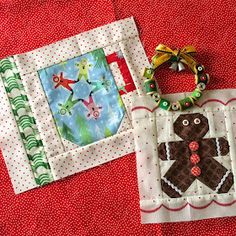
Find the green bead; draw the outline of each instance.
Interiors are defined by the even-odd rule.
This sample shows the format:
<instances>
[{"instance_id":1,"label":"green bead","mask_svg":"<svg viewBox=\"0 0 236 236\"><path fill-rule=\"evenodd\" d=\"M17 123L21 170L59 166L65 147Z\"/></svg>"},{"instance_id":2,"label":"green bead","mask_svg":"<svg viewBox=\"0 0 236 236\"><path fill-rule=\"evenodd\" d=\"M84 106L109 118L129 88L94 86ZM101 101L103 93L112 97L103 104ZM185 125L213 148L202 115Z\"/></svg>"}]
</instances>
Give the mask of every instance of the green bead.
<instances>
[{"instance_id":1,"label":"green bead","mask_svg":"<svg viewBox=\"0 0 236 236\"><path fill-rule=\"evenodd\" d=\"M202 97L202 92L197 88L192 92L191 96L193 99L195 101Z\"/></svg>"},{"instance_id":2,"label":"green bead","mask_svg":"<svg viewBox=\"0 0 236 236\"><path fill-rule=\"evenodd\" d=\"M187 97L179 101L180 107L181 105L181 110L184 110L189 108L193 106L193 104L194 104L192 99L190 98L192 97Z\"/></svg>"},{"instance_id":3,"label":"green bead","mask_svg":"<svg viewBox=\"0 0 236 236\"><path fill-rule=\"evenodd\" d=\"M145 85L146 92L147 94L151 94L155 92L157 92L157 87L154 79L149 79L144 81Z\"/></svg>"},{"instance_id":4,"label":"green bead","mask_svg":"<svg viewBox=\"0 0 236 236\"><path fill-rule=\"evenodd\" d=\"M165 110L169 110L171 105L169 101L165 99L161 98L161 99L159 103L159 107Z\"/></svg>"},{"instance_id":5,"label":"green bead","mask_svg":"<svg viewBox=\"0 0 236 236\"><path fill-rule=\"evenodd\" d=\"M147 78L148 79L152 79L154 74L154 70L151 68L145 68L144 70L143 77Z\"/></svg>"}]
</instances>

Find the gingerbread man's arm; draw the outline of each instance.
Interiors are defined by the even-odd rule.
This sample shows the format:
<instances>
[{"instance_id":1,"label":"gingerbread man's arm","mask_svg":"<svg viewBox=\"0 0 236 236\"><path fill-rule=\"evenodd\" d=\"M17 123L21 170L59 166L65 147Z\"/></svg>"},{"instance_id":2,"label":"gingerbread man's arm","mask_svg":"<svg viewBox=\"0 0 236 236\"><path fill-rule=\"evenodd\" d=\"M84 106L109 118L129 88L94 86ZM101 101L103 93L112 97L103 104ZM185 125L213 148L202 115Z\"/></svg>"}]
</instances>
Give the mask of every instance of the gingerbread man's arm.
<instances>
[{"instance_id":1,"label":"gingerbread man's arm","mask_svg":"<svg viewBox=\"0 0 236 236\"><path fill-rule=\"evenodd\" d=\"M213 138L203 139L200 141L200 145L199 154L201 156L206 156L210 157L219 156L224 156L228 154L229 152L229 146L228 142L225 138L221 137L219 138Z\"/></svg>"},{"instance_id":2,"label":"gingerbread man's arm","mask_svg":"<svg viewBox=\"0 0 236 236\"><path fill-rule=\"evenodd\" d=\"M169 142L161 143L158 147L158 154L160 159L163 160L175 160L183 156L189 156L189 152L188 145L183 141L178 141L176 142Z\"/></svg>"},{"instance_id":3,"label":"gingerbread man's arm","mask_svg":"<svg viewBox=\"0 0 236 236\"><path fill-rule=\"evenodd\" d=\"M73 84L77 82L78 81L68 79L66 80L68 84Z\"/></svg>"}]
</instances>

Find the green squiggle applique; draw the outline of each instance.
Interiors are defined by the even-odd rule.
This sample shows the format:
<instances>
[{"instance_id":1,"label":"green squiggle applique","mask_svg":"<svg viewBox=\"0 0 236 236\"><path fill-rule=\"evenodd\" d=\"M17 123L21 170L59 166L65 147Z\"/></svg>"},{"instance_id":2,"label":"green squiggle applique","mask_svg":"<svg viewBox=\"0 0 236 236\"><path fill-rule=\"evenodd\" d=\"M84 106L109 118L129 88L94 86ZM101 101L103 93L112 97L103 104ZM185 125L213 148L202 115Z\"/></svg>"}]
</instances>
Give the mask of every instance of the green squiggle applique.
<instances>
[{"instance_id":1,"label":"green squiggle applique","mask_svg":"<svg viewBox=\"0 0 236 236\"><path fill-rule=\"evenodd\" d=\"M43 144L39 136L39 132L37 128L35 119L30 108L27 96L24 89L22 82L13 58L11 57L0 60L0 72L12 109L13 114L15 117L25 148L35 179L36 183L41 186L49 183L53 181L53 178L51 173L49 164L44 151Z\"/></svg>"}]
</instances>

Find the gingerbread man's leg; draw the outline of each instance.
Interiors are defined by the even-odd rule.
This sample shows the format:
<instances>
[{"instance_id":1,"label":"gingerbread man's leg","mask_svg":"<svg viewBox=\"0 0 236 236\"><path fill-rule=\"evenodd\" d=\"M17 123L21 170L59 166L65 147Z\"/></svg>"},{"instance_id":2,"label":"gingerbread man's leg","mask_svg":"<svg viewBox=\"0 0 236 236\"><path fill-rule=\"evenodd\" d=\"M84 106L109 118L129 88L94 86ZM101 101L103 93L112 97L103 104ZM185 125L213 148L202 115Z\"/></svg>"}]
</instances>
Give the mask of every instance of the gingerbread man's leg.
<instances>
[{"instance_id":1,"label":"gingerbread man's leg","mask_svg":"<svg viewBox=\"0 0 236 236\"><path fill-rule=\"evenodd\" d=\"M201 174L196 178L217 193L227 193L230 189L233 184L233 174L213 158L207 157L205 157L200 161L198 165L201 169Z\"/></svg>"},{"instance_id":2,"label":"gingerbread man's leg","mask_svg":"<svg viewBox=\"0 0 236 236\"><path fill-rule=\"evenodd\" d=\"M88 84L92 84L91 83L88 78L88 73L83 75L85 76L84 77Z\"/></svg>"},{"instance_id":3,"label":"gingerbread man's leg","mask_svg":"<svg viewBox=\"0 0 236 236\"><path fill-rule=\"evenodd\" d=\"M72 93L73 93L73 91L69 84L67 84L63 86Z\"/></svg>"},{"instance_id":4,"label":"gingerbread man's leg","mask_svg":"<svg viewBox=\"0 0 236 236\"><path fill-rule=\"evenodd\" d=\"M80 73L79 73L78 77L77 82L81 80L83 75Z\"/></svg>"},{"instance_id":5,"label":"gingerbread man's leg","mask_svg":"<svg viewBox=\"0 0 236 236\"><path fill-rule=\"evenodd\" d=\"M191 174L191 164L188 160L188 159L183 157L174 162L174 163L169 169L162 179L161 181L162 189L169 197L176 198L181 197L183 193L187 190L196 178L196 177Z\"/></svg>"}]
</instances>

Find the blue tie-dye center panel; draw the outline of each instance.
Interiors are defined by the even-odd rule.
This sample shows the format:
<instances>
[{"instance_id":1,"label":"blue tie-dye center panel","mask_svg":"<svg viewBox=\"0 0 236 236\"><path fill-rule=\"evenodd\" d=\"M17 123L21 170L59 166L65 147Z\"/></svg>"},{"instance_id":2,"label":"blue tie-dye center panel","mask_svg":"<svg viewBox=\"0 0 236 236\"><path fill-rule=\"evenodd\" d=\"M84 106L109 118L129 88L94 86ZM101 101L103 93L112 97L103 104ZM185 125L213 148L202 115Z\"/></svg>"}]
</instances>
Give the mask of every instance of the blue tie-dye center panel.
<instances>
[{"instance_id":1,"label":"blue tie-dye center panel","mask_svg":"<svg viewBox=\"0 0 236 236\"><path fill-rule=\"evenodd\" d=\"M41 82L48 100L49 105L51 110L57 127L60 134L63 138L81 146L97 141L109 136L116 134L118 130L125 113L125 109L123 103L116 86L113 76L107 63L103 49L99 49L83 55L60 63L38 71Z\"/></svg>"}]
</instances>

